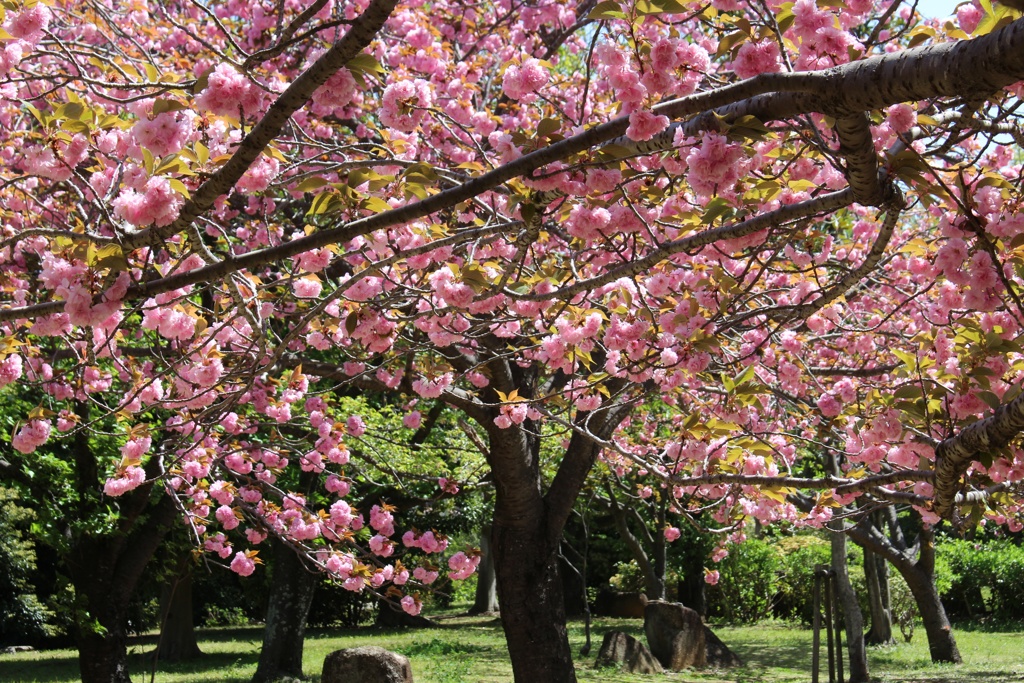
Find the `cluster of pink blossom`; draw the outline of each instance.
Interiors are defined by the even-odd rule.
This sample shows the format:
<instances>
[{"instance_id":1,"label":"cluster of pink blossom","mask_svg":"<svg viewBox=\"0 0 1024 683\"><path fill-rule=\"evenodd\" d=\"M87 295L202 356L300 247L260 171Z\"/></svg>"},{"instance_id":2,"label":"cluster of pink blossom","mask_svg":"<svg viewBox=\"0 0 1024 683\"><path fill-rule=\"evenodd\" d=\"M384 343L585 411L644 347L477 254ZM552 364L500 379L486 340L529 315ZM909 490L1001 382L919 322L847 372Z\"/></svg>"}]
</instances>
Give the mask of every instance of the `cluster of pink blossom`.
<instances>
[{"instance_id":1,"label":"cluster of pink blossom","mask_svg":"<svg viewBox=\"0 0 1024 683\"><path fill-rule=\"evenodd\" d=\"M432 531L427 531L420 534L413 530L409 530L404 533L401 540L406 548L418 548L427 553L436 553L443 552L448 546L448 539L442 535L436 534Z\"/></svg>"},{"instance_id":2,"label":"cluster of pink blossom","mask_svg":"<svg viewBox=\"0 0 1024 683\"><path fill-rule=\"evenodd\" d=\"M3 358L0 362L0 387L5 386L21 378L23 371L23 360L19 354L15 353Z\"/></svg>"},{"instance_id":3,"label":"cluster of pink blossom","mask_svg":"<svg viewBox=\"0 0 1024 683\"><path fill-rule=\"evenodd\" d=\"M726 137L715 133L704 133L700 143L686 156L687 172L687 180L698 196L706 198L716 195L727 197L735 196L734 186L747 170L747 157L742 145L729 143Z\"/></svg>"},{"instance_id":4,"label":"cluster of pink blossom","mask_svg":"<svg viewBox=\"0 0 1024 683\"><path fill-rule=\"evenodd\" d=\"M527 57L517 64L512 62L506 69L502 78L502 87L505 94L513 100L523 100L528 95L535 92L549 81L548 71L538 59Z\"/></svg>"},{"instance_id":5,"label":"cluster of pink blossom","mask_svg":"<svg viewBox=\"0 0 1024 683\"><path fill-rule=\"evenodd\" d=\"M206 75L207 84L195 99L196 108L221 116L236 117L257 114L263 105L262 91L251 83L248 77L229 64L221 63Z\"/></svg>"},{"instance_id":6,"label":"cluster of pink blossom","mask_svg":"<svg viewBox=\"0 0 1024 683\"><path fill-rule=\"evenodd\" d=\"M135 466L128 466L121 471L117 477L109 478L106 481L103 489L105 494L114 497L121 495L136 488L144 482L146 478L145 472L141 467Z\"/></svg>"},{"instance_id":7,"label":"cluster of pink blossom","mask_svg":"<svg viewBox=\"0 0 1024 683\"><path fill-rule=\"evenodd\" d=\"M118 217L137 227L143 227L151 225L164 226L173 222L177 217L184 201L182 196L172 188L170 181L166 177L154 176L145 181L140 187L125 187L112 203Z\"/></svg>"},{"instance_id":8,"label":"cluster of pink blossom","mask_svg":"<svg viewBox=\"0 0 1024 683\"><path fill-rule=\"evenodd\" d=\"M433 105L433 96L430 84L422 79L412 79L399 81L391 84L383 91L381 107L379 114L381 121L384 125L399 131L412 132L423 122L429 110Z\"/></svg>"},{"instance_id":9,"label":"cluster of pink blossom","mask_svg":"<svg viewBox=\"0 0 1024 683\"><path fill-rule=\"evenodd\" d=\"M480 562L482 557L477 553L473 553L469 555L460 550L449 558L448 563L450 571L449 577L454 580L464 580L474 573Z\"/></svg>"},{"instance_id":10,"label":"cluster of pink blossom","mask_svg":"<svg viewBox=\"0 0 1024 683\"><path fill-rule=\"evenodd\" d=\"M151 119L147 118L140 118L132 128L132 133L138 145L147 149L159 157L165 156L179 152L191 140L194 130L194 115L189 112L175 111L169 111L158 114Z\"/></svg>"},{"instance_id":11,"label":"cluster of pink blossom","mask_svg":"<svg viewBox=\"0 0 1024 683\"><path fill-rule=\"evenodd\" d=\"M33 453L36 449L47 441L50 435L52 426L50 420L44 419L31 419L16 432L12 440L12 446L18 451L25 454Z\"/></svg>"}]
</instances>

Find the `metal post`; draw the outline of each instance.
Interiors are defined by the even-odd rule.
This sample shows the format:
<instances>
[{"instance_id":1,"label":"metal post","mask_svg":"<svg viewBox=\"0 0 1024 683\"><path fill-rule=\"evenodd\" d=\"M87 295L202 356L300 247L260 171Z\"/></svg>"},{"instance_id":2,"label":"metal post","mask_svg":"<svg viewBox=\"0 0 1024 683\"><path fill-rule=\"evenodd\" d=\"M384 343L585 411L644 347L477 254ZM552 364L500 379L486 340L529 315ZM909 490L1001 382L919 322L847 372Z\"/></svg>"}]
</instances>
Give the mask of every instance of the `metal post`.
<instances>
[{"instance_id":1,"label":"metal post","mask_svg":"<svg viewBox=\"0 0 1024 683\"><path fill-rule=\"evenodd\" d=\"M832 573L830 570L825 572L824 584L825 612L828 655L829 677L829 683L836 683L835 674L834 642L833 603L833 590Z\"/></svg>"},{"instance_id":2,"label":"metal post","mask_svg":"<svg viewBox=\"0 0 1024 683\"><path fill-rule=\"evenodd\" d=\"M833 590L834 594L834 614L835 624L834 626L836 638L836 656L838 679L838 683L844 683L843 661L842 648L842 638L840 632L840 611L838 601L838 591Z\"/></svg>"},{"instance_id":3,"label":"metal post","mask_svg":"<svg viewBox=\"0 0 1024 683\"><path fill-rule=\"evenodd\" d=\"M814 578L813 601L813 635L812 658L812 683L819 683L820 648L821 604L822 577L819 569L815 569Z\"/></svg>"}]
</instances>

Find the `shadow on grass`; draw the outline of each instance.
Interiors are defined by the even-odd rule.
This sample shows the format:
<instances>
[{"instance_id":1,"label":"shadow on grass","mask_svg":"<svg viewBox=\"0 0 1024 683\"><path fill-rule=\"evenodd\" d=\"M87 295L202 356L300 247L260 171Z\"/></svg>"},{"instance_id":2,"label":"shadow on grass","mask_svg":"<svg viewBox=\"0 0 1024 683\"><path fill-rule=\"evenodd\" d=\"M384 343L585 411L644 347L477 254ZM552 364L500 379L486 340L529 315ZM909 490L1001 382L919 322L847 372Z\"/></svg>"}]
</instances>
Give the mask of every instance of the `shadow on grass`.
<instances>
[{"instance_id":1,"label":"shadow on grass","mask_svg":"<svg viewBox=\"0 0 1024 683\"><path fill-rule=\"evenodd\" d=\"M0 660L0 681L37 681L41 683L61 683L79 676L79 669L77 656L47 658L43 660Z\"/></svg>"},{"instance_id":2,"label":"shadow on grass","mask_svg":"<svg viewBox=\"0 0 1024 683\"><path fill-rule=\"evenodd\" d=\"M445 656L461 654L479 654L488 652L496 648L460 642L454 642L437 638L424 642L413 643L395 648L398 652L407 656Z\"/></svg>"},{"instance_id":3,"label":"shadow on grass","mask_svg":"<svg viewBox=\"0 0 1024 683\"><path fill-rule=\"evenodd\" d=\"M1019 683L1024 681L1024 675L999 672L964 672L951 670L947 675L906 676L901 675L897 678L891 678L883 674L883 680L890 681L898 681L902 683Z\"/></svg>"},{"instance_id":4,"label":"shadow on grass","mask_svg":"<svg viewBox=\"0 0 1024 683\"><path fill-rule=\"evenodd\" d=\"M809 673L811 666L811 643L786 643L774 642L761 644L748 642L730 642L728 637L721 638L731 650L740 657L747 667L772 668L785 668L797 670L806 669ZM826 641L822 637L822 661L827 662Z\"/></svg>"},{"instance_id":5,"label":"shadow on grass","mask_svg":"<svg viewBox=\"0 0 1024 683\"><path fill-rule=\"evenodd\" d=\"M205 674L216 670L245 668L255 672L260 652L251 653L237 652L210 652L198 658L185 661L157 661L157 680L163 674L189 675L190 680L200 681L209 679ZM153 652L136 653L128 657L128 668L135 680L148 681L153 670ZM251 676L244 676L235 678L219 678L217 683L249 683Z\"/></svg>"}]
</instances>

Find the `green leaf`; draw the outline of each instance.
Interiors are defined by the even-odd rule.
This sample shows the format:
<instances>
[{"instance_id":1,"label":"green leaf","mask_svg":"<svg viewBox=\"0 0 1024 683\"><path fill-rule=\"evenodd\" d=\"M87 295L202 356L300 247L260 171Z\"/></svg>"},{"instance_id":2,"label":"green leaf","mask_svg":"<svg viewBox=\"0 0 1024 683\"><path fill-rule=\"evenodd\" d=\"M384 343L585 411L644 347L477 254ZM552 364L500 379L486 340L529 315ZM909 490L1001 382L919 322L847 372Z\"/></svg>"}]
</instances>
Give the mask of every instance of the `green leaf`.
<instances>
[{"instance_id":1,"label":"green leaf","mask_svg":"<svg viewBox=\"0 0 1024 683\"><path fill-rule=\"evenodd\" d=\"M360 202L360 208L366 210L376 213L382 213L391 210L392 207L384 200L378 197L371 196Z\"/></svg>"},{"instance_id":2,"label":"green leaf","mask_svg":"<svg viewBox=\"0 0 1024 683\"><path fill-rule=\"evenodd\" d=\"M164 113L169 112L185 110L187 107L178 100L169 98L158 98L154 103L152 110L154 116Z\"/></svg>"},{"instance_id":3,"label":"green leaf","mask_svg":"<svg viewBox=\"0 0 1024 683\"><path fill-rule=\"evenodd\" d=\"M561 128L561 121L554 118L545 118L538 124L536 136L539 139L547 137L554 133L558 132Z\"/></svg>"},{"instance_id":4,"label":"green leaf","mask_svg":"<svg viewBox=\"0 0 1024 683\"><path fill-rule=\"evenodd\" d=\"M735 213L735 209L724 199L720 197L714 197L709 203L700 221L705 225L711 225L714 221L720 217L729 217Z\"/></svg>"},{"instance_id":5,"label":"green leaf","mask_svg":"<svg viewBox=\"0 0 1024 683\"><path fill-rule=\"evenodd\" d=\"M922 397L922 392L920 387L913 385L906 385L897 389L894 394L896 398L905 399L914 399Z\"/></svg>"},{"instance_id":6,"label":"green leaf","mask_svg":"<svg viewBox=\"0 0 1024 683\"><path fill-rule=\"evenodd\" d=\"M588 15L588 19L596 21L618 19L625 19L625 15L618 2L611 0L605 0L597 5Z\"/></svg>"},{"instance_id":7,"label":"green leaf","mask_svg":"<svg viewBox=\"0 0 1024 683\"><path fill-rule=\"evenodd\" d=\"M307 215L316 215L328 213L341 203L337 196L335 190L331 189L317 195L313 201Z\"/></svg>"},{"instance_id":8,"label":"green leaf","mask_svg":"<svg viewBox=\"0 0 1024 683\"><path fill-rule=\"evenodd\" d=\"M328 184L327 180L318 176L313 176L302 180L299 184L294 187L294 191L301 192L310 192L321 188Z\"/></svg>"},{"instance_id":9,"label":"green leaf","mask_svg":"<svg viewBox=\"0 0 1024 683\"><path fill-rule=\"evenodd\" d=\"M371 54L361 53L348 62L345 67L354 73L364 73L368 72L377 73L384 73L385 71L381 64Z\"/></svg>"}]
</instances>

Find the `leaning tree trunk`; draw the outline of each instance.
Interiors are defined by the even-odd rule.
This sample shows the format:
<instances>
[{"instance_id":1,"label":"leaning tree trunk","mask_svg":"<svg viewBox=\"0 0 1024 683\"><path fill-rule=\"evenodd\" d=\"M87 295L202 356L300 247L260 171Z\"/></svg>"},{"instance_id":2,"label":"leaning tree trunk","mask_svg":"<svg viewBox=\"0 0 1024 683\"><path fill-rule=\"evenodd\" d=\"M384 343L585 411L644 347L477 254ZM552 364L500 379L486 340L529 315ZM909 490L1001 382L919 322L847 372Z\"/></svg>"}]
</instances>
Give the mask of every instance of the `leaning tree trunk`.
<instances>
[{"instance_id":1,"label":"leaning tree trunk","mask_svg":"<svg viewBox=\"0 0 1024 683\"><path fill-rule=\"evenodd\" d=\"M190 559L190 553L183 553L177 564L175 576L161 589L160 608L161 627L158 647L154 655L158 661L167 662L189 661L199 658L203 654L198 645L194 625L192 591L193 568Z\"/></svg>"},{"instance_id":2,"label":"leaning tree trunk","mask_svg":"<svg viewBox=\"0 0 1024 683\"><path fill-rule=\"evenodd\" d=\"M936 586L934 577L935 561L934 532L929 527L922 527L918 561L912 565L913 569L902 574L915 599L927 636L932 662L962 663L962 659L947 616Z\"/></svg>"},{"instance_id":3,"label":"leaning tree trunk","mask_svg":"<svg viewBox=\"0 0 1024 683\"><path fill-rule=\"evenodd\" d=\"M891 609L888 603L888 577L887 564L883 558L875 554L870 549L864 548L864 567L866 584L871 615L871 629L865 636L866 644L876 645L891 644L895 642L892 634Z\"/></svg>"},{"instance_id":4,"label":"leaning tree trunk","mask_svg":"<svg viewBox=\"0 0 1024 683\"><path fill-rule=\"evenodd\" d=\"M486 524L482 527L481 536L481 560L477 573L477 582L474 603L468 612L471 614L480 614L498 611L497 590L493 553L490 542L491 530L491 524Z\"/></svg>"},{"instance_id":5,"label":"leaning tree trunk","mask_svg":"<svg viewBox=\"0 0 1024 683\"><path fill-rule=\"evenodd\" d=\"M862 523L850 530L851 536L862 547L869 547L875 552L887 558L906 582L913 596L924 625L933 662L958 663L962 661L949 621L935 585L934 574L935 563L934 532L926 526L922 526L919 539L919 557L915 563L907 549L898 548L876 528Z\"/></svg>"},{"instance_id":6,"label":"leaning tree trunk","mask_svg":"<svg viewBox=\"0 0 1024 683\"><path fill-rule=\"evenodd\" d=\"M284 678L302 678L302 659L306 621L316 587L317 576L307 569L299 555L288 545L275 538L272 540L273 550L272 588L269 597L263 643L257 670L252 679L253 683L267 683Z\"/></svg>"},{"instance_id":7,"label":"leaning tree trunk","mask_svg":"<svg viewBox=\"0 0 1024 683\"><path fill-rule=\"evenodd\" d=\"M849 683L866 683L870 680L864 638L863 618L857 597L850 580L847 564L847 539L844 529L845 524L841 519L828 525L834 530L831 536L831 563L835 576L835 584L846 628L847 649L849 658Z\"/></svg>"}]
</instances>

